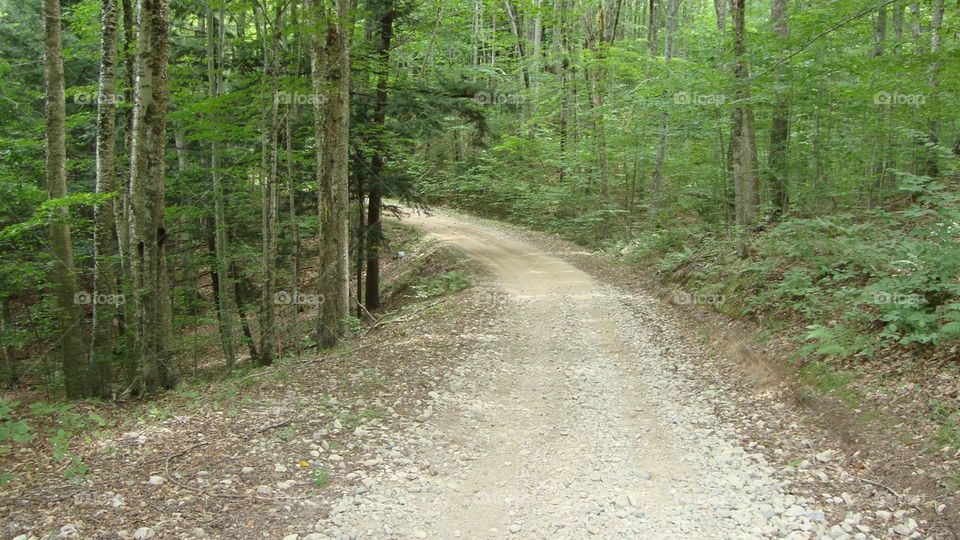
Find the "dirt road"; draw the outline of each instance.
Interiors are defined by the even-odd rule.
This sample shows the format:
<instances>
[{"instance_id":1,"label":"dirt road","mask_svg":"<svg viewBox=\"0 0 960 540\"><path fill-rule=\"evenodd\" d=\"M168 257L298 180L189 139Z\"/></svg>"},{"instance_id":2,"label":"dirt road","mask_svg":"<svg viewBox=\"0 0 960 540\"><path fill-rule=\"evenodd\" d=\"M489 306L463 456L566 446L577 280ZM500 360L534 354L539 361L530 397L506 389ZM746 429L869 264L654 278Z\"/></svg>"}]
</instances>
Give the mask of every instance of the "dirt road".
<instances>
[{"instance_id":1,"label":"dirt road","mask_svg":"<svg viewBox=\"0 0 960 540\"><path fill-rule=\"evenodd\" d=\"M712 415L715 405L729 398L716 389L698 387L687 375L700 368L682 346L657 303L648 298L626 297L554 256L497 229L444 215L412 215L406 220L455 245L490 268L495 277L486 296L500 306L498 318L489 322L488 346L463 358L451 386L437 393L419 423L398 436L392 455L401 457L379 475L368 477L356 497L345 497L335 509L327 532L333 536L424 538L690 538L811 537L827 531L823 511L788 493L762 457L737 445L734 431ZM850 537L869 537L849 525Z\"/></svg>"}]
</instances>

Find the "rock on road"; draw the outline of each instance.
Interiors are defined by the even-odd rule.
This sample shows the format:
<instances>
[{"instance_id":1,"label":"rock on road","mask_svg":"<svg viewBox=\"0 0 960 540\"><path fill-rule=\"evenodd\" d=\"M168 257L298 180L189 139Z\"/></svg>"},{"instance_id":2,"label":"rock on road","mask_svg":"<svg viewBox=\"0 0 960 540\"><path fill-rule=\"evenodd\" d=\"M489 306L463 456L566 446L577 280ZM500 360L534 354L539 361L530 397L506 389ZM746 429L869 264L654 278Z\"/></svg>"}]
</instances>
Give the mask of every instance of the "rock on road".
<instances>
[{"instance_id":1,"label":"rock on road","mask_svg":"<svg viewBox=\"0 0 960 540\"><path fill-rule=\"evenodd\" d=\"M377 472L362 473L362 486L337 502L316 538L721 538L808 537L826 534L823 512L789 493L763 457L737 445L734 430L713 416L715 402L729 398L716 388L704 388L686 375L699 369L696 355L683 350L672 326L655 299L626 294L603 284L564 261L502 231L475 222L438 214L432 216L412 215L404 219L457 246L492 270L491 299L500 305L482 349L463 353L449 386L431 394L431 404L380 453L383 464Z\"/></svg>"}]
</instances>

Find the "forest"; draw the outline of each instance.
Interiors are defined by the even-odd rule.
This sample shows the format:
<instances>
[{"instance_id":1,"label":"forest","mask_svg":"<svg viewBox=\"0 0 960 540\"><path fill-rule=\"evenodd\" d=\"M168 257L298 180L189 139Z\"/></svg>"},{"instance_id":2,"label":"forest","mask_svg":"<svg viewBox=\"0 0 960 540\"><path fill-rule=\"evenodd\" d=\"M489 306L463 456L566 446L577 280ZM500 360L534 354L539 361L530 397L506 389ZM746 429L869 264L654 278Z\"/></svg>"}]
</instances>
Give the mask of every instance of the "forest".
<instances>
[{"instance_id":1,"label":"forest","mask_svg":"<svg viewBox=\"0 0 960 540\"><path fill-rule=\"evenodd\" d=\"M912 382L911 374L950 377L946 389L930 399L943 445L960 452L960 398L955 387L960 336L960 68L960 2L937 0L0 0L0 441L1 455L32 437L28 404L113 403L156 399L184 384L340 350L379 325L389 296L384 267L405 256L390 223L409 209L448 208L534 230L616 258L671 292L671 303L757 323L767 335L789 335L802 375L832 389L856 374L876 372Z\"/></svg>"}]
</instances>

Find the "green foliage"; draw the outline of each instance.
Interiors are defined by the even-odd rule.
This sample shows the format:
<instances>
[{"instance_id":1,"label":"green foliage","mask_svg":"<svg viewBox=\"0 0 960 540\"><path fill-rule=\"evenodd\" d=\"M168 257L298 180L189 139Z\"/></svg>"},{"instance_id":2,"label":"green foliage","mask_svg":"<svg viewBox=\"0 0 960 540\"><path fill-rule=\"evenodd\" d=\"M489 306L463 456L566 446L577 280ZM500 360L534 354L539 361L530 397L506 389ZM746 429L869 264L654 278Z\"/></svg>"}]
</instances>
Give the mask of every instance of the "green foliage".
<instances>
[{"instance_id":1,"label":"green foliage","mask_svg":"<svg viewBox=\"0 0 960 540\"><path fill-rule=\"evenodd\" d=\"M945 449L950 452L960 450L960 411L953 410L942 403L934 401L929 404L934 418L940 425L940 427L935 437L935 441L938 445L938 449Z\"/></svg>"},{"instance_id":2,"label":"green foliage","mask_svg":"<svg viewBox=\"0 0 960 540\"><path fill-rule=\"evenodd\" d=\"M450 271L442 275L425 278L420 280L412 286L413 295L417 298L424 299L436 297L454 293L463 289L470 285L470 281L468 277L459 271Z\"/></svg>"},{"instance_id":3,"label":"green foliage","mask_svg":"<svg viewBox=\"0 0 960 540\"><path fill-rule=\"evenodd\" d=\"M752 240L754 255L746 260L736 257L732 238L705 230L657 231L617 246L628 260L655 264L664 279L682 281L692 291L703 292L720 287L729 300L740 306L736 310L756 317L791 321L808 326L803 353L821 356L845 357L857 354L868 356L890 346L932 347L958 341L960 298L960 251L956 248L960 233L960 213L954 196L925 182L916 202L898 211L877 211L864 215L848 214L788 219Z\"/></svg>"},{"instance_id":4,"label":"green foliage","mask_svg":"<svg viewBox=\"0 0 960 540\"><path fill-rule=\"evenodd\" d=\"M356 317L352 316L346 318L345 323L349 333L352 335L357 335L361 334L366 330L366 326L363 321Z\"/></svg>"},{"instance_id":5,"label":"green foliage","mask_svg":"<svg viewBox=\"0 0 960 540\"><path fill-rule=\"evenodd\" d=\"M801 378L806 380L814 385L821 393L828 394L842 389L850 383L854 378L855 374L851 372L837 371L831 368L828 364L817 361L810 361L801 368L800 372Z\"/></svg>"},{"instance_id":6,"label":"green foliage","mask_svg":"<svg viewBox=\"0 0 960 540\"><path fill-rule=\"evenodd\" d=\"M9 441L16 443L26 443L33 439L33 434L27 422L21 419L15 419L12 413L19 405L19 401L14 401L4 398L0 398L0 446Z\"/></svg>"},{"instance_id":7,"label":"green foliage","mask_svg":"<svg viewBox=\"0 0 960 540\"><path fill-rule=\"evenodd\" d=\"M315 486L323 488L322 487L326 486L329 482L329 472L322 466L318 466L311 471L311 479Z\"/></svg>"},{"instance_id":8,"label":"green foliage","mask_svg":"<svg viewBox=\"0 0 960 540\"><path fill-rule=\"evenodd\" d=\"M92 430L106 427L109 423L97 412L91 411L84 415L75 411L73 403L49 403L38 401L30 404L27 408L29 412L21 418L15 418L13 414L20 403L0 398L0 455L9 449L3 442L8 441L21 444L29 442L38 434L43 434L50 445L53 460L66 463L63 473L64 477L69 480L86 474L90 470L71 449L71 444L79 434ZM0 470L0 483L8 482L13 479L11 474ZM34 432L31 423L38 431ZM29 417L31 424L26 423Z\"/></svg>"}]
</instances>

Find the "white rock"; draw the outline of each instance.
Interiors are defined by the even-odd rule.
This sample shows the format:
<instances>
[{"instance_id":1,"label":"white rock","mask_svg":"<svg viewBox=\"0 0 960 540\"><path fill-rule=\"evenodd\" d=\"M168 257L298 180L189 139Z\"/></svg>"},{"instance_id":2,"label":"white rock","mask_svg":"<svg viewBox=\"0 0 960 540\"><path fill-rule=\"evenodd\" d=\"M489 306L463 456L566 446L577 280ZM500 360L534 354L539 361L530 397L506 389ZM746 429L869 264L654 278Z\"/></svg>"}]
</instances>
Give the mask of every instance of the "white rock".
<instances>
[{"instance_id":1,"label":"white rock","mask_svg":"<svg viewBox=\"0 0 960 540\"><path fill-rule=\"evenodd\" d=\"M159 485L164 484L165 480L162 476L158 475L151 475L149 478L148 483L152 485Z\"/></svg>"},{"instance_id":2,"label":"white rock","mask_svg":"<svg viewBox=\"0 0 960 540\"><path fill-rule=\"evenodd\" d=\"M908 536L912 533L912 529L906 524L899 524L894 526L892 530L895 533L902 536Z\"/></svg>"},{"instance_id":3,"label":"white rock","mask_svg":"<svg viewBox=\"0 0 960 540\"><path fill-rule=\"evenodd\" d=\"M156 536L156 532L152 528L146 527L141 527L135 531L133 536L135 540L146 540L152 538Z\"/></svg>"},{"instance_id":4,"label":"white rock","mask_svg":"<svg viewBox=\"0 0 960 540\"><path fill-rule=\"evenodd\" d=\"M804 514L805 512L803 508L797 505L792 505L783 512L783 515L789 517L798 517Z\"/></svg>"},{"instance_id":5,"label":"white rock","mask_svg":"<svg viewBox=\"0 0 960 540\"><path fill-rule=\"evenodd\" d=\"M829 449L819 453L814 456L817 461L823 463L827 463L833 460L834 456L834 451Z\"/></svg>"}]
</instances>

